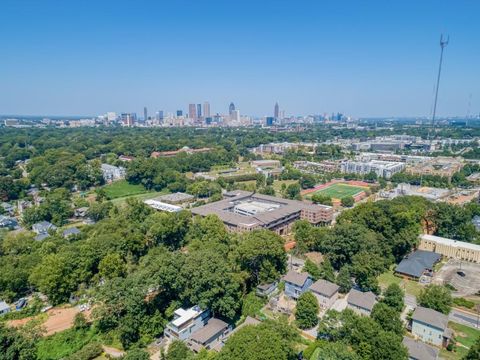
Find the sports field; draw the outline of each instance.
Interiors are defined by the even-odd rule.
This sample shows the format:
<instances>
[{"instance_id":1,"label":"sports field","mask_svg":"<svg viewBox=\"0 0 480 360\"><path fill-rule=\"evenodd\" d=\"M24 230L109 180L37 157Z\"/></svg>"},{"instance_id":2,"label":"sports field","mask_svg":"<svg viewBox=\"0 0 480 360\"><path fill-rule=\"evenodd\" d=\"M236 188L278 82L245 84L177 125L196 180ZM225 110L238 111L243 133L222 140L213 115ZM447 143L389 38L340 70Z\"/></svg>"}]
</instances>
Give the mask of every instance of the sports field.
<instances>
[{"instance_id":1,"label":"sports field","mask_svg":"<svg viewBox=\"0 0 480 360\"><path fill-rule=\"evenodd\" d=\"M322 189L316 191L309 194L310 197L314 194L320 194L325 195L331 198L340 199L350 196L354 196L365 190L365 187L356 186L340 183L336 183L328 186Z\"/></svg>"}]
</instances>

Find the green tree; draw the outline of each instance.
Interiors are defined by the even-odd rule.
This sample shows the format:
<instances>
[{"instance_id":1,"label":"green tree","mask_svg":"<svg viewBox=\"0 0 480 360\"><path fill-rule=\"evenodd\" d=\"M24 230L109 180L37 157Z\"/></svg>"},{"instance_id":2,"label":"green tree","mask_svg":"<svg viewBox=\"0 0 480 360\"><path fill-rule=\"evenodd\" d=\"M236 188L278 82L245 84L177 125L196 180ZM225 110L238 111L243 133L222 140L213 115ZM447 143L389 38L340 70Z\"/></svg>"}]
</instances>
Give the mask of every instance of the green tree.
<instances>
[{"instance_id":1,"label":"green tree","mask_svg":"<svg viewBox=\"0 0 480 360\"><path fill-rule=\"evenodd\" d=\"M404 305L404 292L397 283L393 283L388 286L383 295L384 296L382 300L382 302L394 309L398 312L402 312Z\"/></svg>"},{"instance_id":2,"label":"green tree","mask_svg":"<svg viewBox=\"0 0 480 360\"><path fill-rule=\"evenodd\" d=\"M250 273L250 285L255 286L260 283L273 281L278 279L285 271L287 257L283 246L284 242L282 238L271 231L265 230L260 230L247 233L241 241L237 249L238 255L238 262L242 270Z\"/></svg>"},{"instance_id":3,"label":"green tree","mask_svg":"<svg viewBox=\"0 0 480 360\"><path fill-rule=\"evenodd\" d=\"M463 360L476 360L480 359L480 337L478 337L474 344L471 346L468 352L462 359Z\"/></svg>"},{"instance_id":4,"label":"green tree","mask_svg":"<svg viewBox=\"0 0 480 360\"><path fill-rule=\"evenodd\" d=\"M10 327L0 323L0 358L3 360L33 360L37 359L36 351L38 338L38 334L33 331L27 334L13 327Z\"/></svg>"},{"instance_id":5,"label":"green tree","mask_svg":"<svg viewBox=\"0 0 480 360\"><path fill-rule=\"evenodd\" d=\"M184 342L177 340L175 341L174 341L170 344L166 355L165 360L184 360L193 359L193 352L186 346Z\"/></svg>"},{"instance_id":6,"label":"green tree","mask_svg":"<svg viewBox=\"0 0 480 360\"><path fill-rule=\"evenodd\" d=\"M122 360L149 360L150 358L149 354L144 350L142 349L140 349L136 348L138 349L133 349L128 351L126 355L122 357Z\"/></svg>"},{"instance_id":7,"label":"green tree","mask_svg":"<svg viewBox=\"0 0 480 360\"><path fill-rule=\"evenodd\" d=\"M351 207L353 206L355 202L353 197L351 196L346 196L348 197L343 197L341 200L341 205L344 207Z\"/></svg>"},{"instance_id":8,"label":"green tree","mask_svg":"<svg viewBox=\"0 0 480 360\"><path fill-rule=\"evenodd\" d=\"M400 318L400 313L395 310L397 309L390 307L384 303L380 302L375 304L372 310L371 316L373 320L377 322L381 326L383 330L388 331L394 332L395 334L402 335L404 330L402 322Z\"/></svg>"},{"instance_id":9,"label":"green tree","mask_svg":"<svg viewBox=\"0 0 480 360\"><path fill-rule=\"evenodd\" d=\"M316 297L310 292L305 292L298 298L297 302L295 315L296 321L298 325L301 329L308 329L313 327L318 324L318 319L319 305Z\"/></svg>"},{"instance_id":10,"label":"green tree","mask_svg":"<svg viewBox=\"0 0 480 360\"><path fill-rule=\"evenodd\" d=\"M301 200L301 188L299 184L298 183L295 183L288 185L285 191L286 198L291 199L297 200Z\"/></svg>"},{"instance_id":11,"label":"green tree","mask_svg":"<svg viewBox=\"0 0 480 360\"><path fill-rule=\"evenodd\" d=\"M328 257L326 257L323 262L320 266L320 274L321 272L320 278L327 280L331 282L335 282L335 276L334 269Z\"/></svg>"},{"instance_id":12,"label":"green tree","mask_svg":"<svg viewBox=\"0 0 480 360\"><path fill-rule=\"evenodd\" d=\"M333 205L331 197L324 195L320 193L315 193L311 198L312 202L313 202L317 204L321 204L331 206Z\"/></svg>"},{"instance_id":13,"label":"green tree","mask_svg":"<svg viewBox=\"0 0 480 360\"><path fill-rule=\"evenodd\" d=\"M316 185L316 181L315 176L309 174L305 174L300 178L299 183L302 189L305 189L312 188Z\"/></svg>"},{"instance_id":14,"label":"green tree","mask_svg":"<svg viewBox=\"0 0 480 360\"><path fill-rule=\"evenodd\" d=\"M100 262L98 266L99 273L100 277L106 279L110 279L116 277L121 277L125 275L126 271L126 265L124 261L118 253L112 253L105 256Z\"/></svg>"},{"instance_id":15,"label":"green tree","mask_svg":"<svg viewBox=\"0 0 480 360\"><path fill-rule=\"evenodd\" d=\"M338 342L331 342L329 343L325 343L320 346L313 354L310 360L360 360L361 358L345 344Z\"/></svg>"},{"instance_id":16,"label":"green tree","mask_svg":"<svg viewBox=\"0 0 480 360\"><path fill-rule=\"evenodd\" d=\"M267 321L257 325L249 325L245 326L233 334L222 349L217 360L291 360L296 356L296 352L294 348L294 344L299 338L299 334L286 323Z\"/></svg>"},{"instance_id":17,"label":"green tree","mask_svg":"<svg viewBox=\"0 0 480 360\"><path fill-rule=\"evenodd\" d=\"M347 265L346 265L340 269L336 278L336 284L340 287L339 290L342 293L348 293L352 287L352 283L350 269Z\"/></svg>"},{"instance_id":18,"label":"green tree","mask_svg":"<svg viewBox=\"0 0 480 360\"><path fill-rule=\"evenodd\" d=\"M418 302L420 306L426 307L440 312L444 314L448 314L450 312L452 303L453 302L450 290L443 286L439 285L435 285L431 284L433 285L429 285L423 289L418 297Z\"/></svg>"},{"instance_id":19,"label":"green tree","mask_svg":"<svg viewBox=\"0 0 480 360\"><path fill-rule=\"evenodd\" d=\"M321 278L322 274L322 273L319 267L309 259L307 259L302 270L304 272L308 273L315 281Z\"/></svg>"}]
</instances>

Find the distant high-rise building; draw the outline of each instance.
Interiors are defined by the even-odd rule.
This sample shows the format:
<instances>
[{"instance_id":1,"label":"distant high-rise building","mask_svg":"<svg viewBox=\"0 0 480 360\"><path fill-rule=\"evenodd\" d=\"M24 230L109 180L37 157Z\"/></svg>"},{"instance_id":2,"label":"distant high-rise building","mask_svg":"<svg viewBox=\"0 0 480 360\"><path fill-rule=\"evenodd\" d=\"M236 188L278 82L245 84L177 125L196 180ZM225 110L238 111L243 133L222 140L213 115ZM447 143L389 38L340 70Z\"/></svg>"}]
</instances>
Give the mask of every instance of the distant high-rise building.
<instances>
[{"instance_id":1,"label":"distant high-rise building","mask_svg":"<svg viewBox=\"0 0 480 360\"><path fill-rule=\"evenodd\" d=\"M134 113L122 113L121 116L122 125L130 127L133 126L136 119L136 114Z\"/></svg>"},{"instance_id":2,"label":"distant high-rise building","mask_svg":"<svg viewBox=\"0 0 480 360\"><path fill-rule=\"evenodd\" d=\"M159 124L163 123L164 117L164 111L162 110L160 110L156 112L156 116L155 121L156 119L157 124Z\"/></svg>"},{"instance_id":3,"label":"distant high-rise building","mask_svg":"<svg viewBox=\"0 0 480 360\"><path fill-rule=\"evenodd\" d=\"M236 121L240 121L240 111L238 110L233 110L230 116L231 120Z\"/></svg>"},{"instance_id":4,"label":"distant high-rise building","mask_svg":"<svg viewBox=\"0 0 480 360\"><path fill-rule=\"evenodd\" d=\"M201 119L202 117L202 108L201 104L197 104L197 119Z\"/></svg>"},{"instance_id":5,"label":"distant high-rise building","mask_svg":"<svg viewBox=\"0 0 480 360\"><path fill-rule=\"evenodd\" d=\"M198 118L197 117L196 106L196 104L189 104L189 115L188 113L189 118L194 119Z\"/></svg>"},{"instance_id":6,"label":"distant high-rise building","mask_svg":"<svg viewBox=\"0 0 480 360\"><path fill-rule=\"evenodd\" d=\"M235 110L235 106L233 102L231 102L229 106L229 115L233 115L232 114Z\"/></svg>"},{"instance_id":7,"label":"distant high-rise building","mask_svg":"<svg viewBox=\"0 0 480 360\"><path fill-rule=\"evenodd\" d=\"M210 106L209 102L204 102L203 107L203 115L205 118L210 117L211 113L210 115Z\"/></svg>"},{"instance_id":8,"label":"distant high-rise building","mask_svg":"<svg viewBox=\"0 0 480 360\"><path fill-rule=\"evenodd\" d=\"M144 121L146 122L148 119L148 114L147 107L144 107Z\"/></svg>"},{"instance_id":9,"label":"distant high-rise building","mask_svg":"<svg viewBox=\"0 0 480 360\"><path fill-rule=\"evenodd\" d=\"M276 102L274 108L274 118L277 119L279 118L279 107L278 102Z\"/></svg>"},{"instance_id":10,"label":"distant high-rise building","mask_svg":"<svg viewBox=\"0 0 480 360\"><path fill-rule=\"evenodd\" d=\"M266 117L266 122L265 120L266 126L273 126L275 121L275 118L273 117Z\"/></svg>"},{"instance_id":11,"label":"distant high-rise building","mask_svg":"<svg viewBox=\"0 0 480 360\"><path fill-rule=\"evenodd\" d=\"M116 113L114 112L107 112L106 117L108 122L111 122L116 121L117 117Z\"/></svg>"},{"instance_id":12,"label":"distant high-rise building","mask_svg":"<svg viewBox=\"0 0 480 360\"><path fill-rule=\"evenodd\" d=\"M176 112L176 116L179 117L183 116L183 111L181 110L177 110Z\"/></svg>"}]
</instances>

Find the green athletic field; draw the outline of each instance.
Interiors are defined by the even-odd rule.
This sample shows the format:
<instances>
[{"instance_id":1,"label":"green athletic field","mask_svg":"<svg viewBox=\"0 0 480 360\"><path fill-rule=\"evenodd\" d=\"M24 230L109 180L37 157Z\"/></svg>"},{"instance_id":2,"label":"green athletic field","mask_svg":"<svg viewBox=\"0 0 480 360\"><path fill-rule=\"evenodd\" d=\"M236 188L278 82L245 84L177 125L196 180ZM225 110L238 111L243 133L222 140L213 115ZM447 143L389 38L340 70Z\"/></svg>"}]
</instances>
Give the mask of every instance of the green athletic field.
<instances>
[{"instance_id":1,"label":"green athletic field","mask_svg":"<svg viewBox=\"0 0 480 360\"><path fill-rule=\"evenodd\" d=\"M350 185L346 184L339 183L333 184L325 188L309 194L310 198L314 194L320 194L325 195L331 198L341 199L350 196L354 196L361 192L365 190L365 188L357 186Z\"/></svg>"}]
</instances>

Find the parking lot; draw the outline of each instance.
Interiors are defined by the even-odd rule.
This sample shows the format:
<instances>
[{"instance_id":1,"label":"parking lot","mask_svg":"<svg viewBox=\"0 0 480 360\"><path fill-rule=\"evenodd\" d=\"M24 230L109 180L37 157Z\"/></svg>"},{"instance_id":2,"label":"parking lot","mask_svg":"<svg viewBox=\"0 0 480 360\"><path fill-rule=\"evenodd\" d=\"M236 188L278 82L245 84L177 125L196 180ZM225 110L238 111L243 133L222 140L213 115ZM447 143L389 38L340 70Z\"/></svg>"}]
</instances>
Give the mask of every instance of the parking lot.
<instances>
[{"instance_id":1,"label":"parking lot","mask_svg":"<svg viewBox=\"0 0 480 360\"><path fill-rule=\"evenodd\" d=\"M455 297L464 297L477 294L480 290L480 264L459 261L451 259L435 274L432 283L445 285L449 284L457 290L452 293Z\"/></svg>"}]
</instances>

